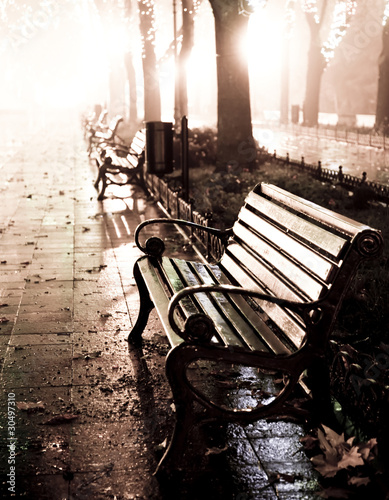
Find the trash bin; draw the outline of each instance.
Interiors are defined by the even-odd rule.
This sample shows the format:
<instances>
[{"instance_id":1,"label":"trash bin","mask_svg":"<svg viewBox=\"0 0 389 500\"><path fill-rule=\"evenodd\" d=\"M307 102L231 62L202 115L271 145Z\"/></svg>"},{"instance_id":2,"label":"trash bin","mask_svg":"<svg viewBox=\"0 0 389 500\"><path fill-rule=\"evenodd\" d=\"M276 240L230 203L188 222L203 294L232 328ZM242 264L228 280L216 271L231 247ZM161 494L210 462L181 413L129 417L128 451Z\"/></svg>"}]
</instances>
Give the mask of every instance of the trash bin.
<instances>
[{"instance_id":1,"label":"trash bin","mask_svg":"<svg viewBox=\"0 0 389 500\"><path fill-rule=\"evenodd\" d=\"M173 124L169 122L146 122L146 169L148 173L159 175L170 173L173 171Z\"/></svg>"},{"instance_id":2,"label":"trash bin","mask_svg":"<svg viewBox=\"0 0 389 500\"><path fill-rule=\"evenodd\" d=\"M299 123L300 106L298 105L292 105L291 108L291 119L292 123L296 124Z\"/></svg>"}]
</instances>

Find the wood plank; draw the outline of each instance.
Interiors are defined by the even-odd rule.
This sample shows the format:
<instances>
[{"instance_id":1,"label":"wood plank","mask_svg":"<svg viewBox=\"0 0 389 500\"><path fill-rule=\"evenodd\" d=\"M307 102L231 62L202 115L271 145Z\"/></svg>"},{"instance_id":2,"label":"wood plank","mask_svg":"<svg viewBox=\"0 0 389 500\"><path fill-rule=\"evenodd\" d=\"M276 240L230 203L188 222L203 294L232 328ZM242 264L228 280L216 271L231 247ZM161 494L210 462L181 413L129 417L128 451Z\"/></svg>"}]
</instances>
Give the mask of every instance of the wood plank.
<instances>
[{"instance_id":1,"label":"wood plank","mask_svg":"<svg viewBox=\"0 0 389 500\"><path fill-rule=\"evenodd\" d=\"M199 306L199 311L201 311L212 319L219 337L220 337L225 345L239 346L242 347L243 345L242 341L238 338L234 330L226 321L224 316L220 312L221 303L216 304L220 307L216 307L215 303L211 301L209 295L205 293L198 293L195 295L196 301ZM191 267L191 263L178 259L174 259L174 263L177 267L184 278L188 286L196 286L205 283L201 278L201 274L194 274L194 273Z\"/></svg>"},{"instance_id":2,"label":"wood plank","mask_svg":"<svg viewBox=\"0 0 389 500\"><path fill-rule=\"evenodd\" d=\"M325 208L307 200L305 200L276 186L264 183L261 186L261 191L272 198L283 203L299 212L303 213L323 222L324 223L336 228L340 231L345 233L350 236L354 236L358 233L366 229L372 229L366 225Z\"/></svg>"},{"instance_id":3,"label":"wood plank","mask_svg":"<svg viewBox=\"0 0 389 500\"><path fill-rule=\"evenodd\" d=\"M280 354L281 353L288 354L291 352L270 329L265 323L263 318L252 309L244 298L238 295L232 294L227 294L230 300L226 300L224 293L214 293L210 294L218 301L224 313L235 327L243 342L250 350L269 351ZM222 272L219 267L213 266L206 266L200 263L193 263L196 270L206 284L213 284L216 282L222 284L232 284ZM215 273L219 277L216 279ZM236 308L231 304L236 304Z\"/></svg>"},{"instance_id":4,"label":"wood plank","mask_svg":"<svg viewBox=\"0 0 389 500\"><path fill-rule=\"evenodd\" d=\"M255 229L255 231L265 236L267 240L271 242L279 251L288 255L293 259L299 262L299 264L309 272L310 271L322 280L327 281L332 275L335 266L333 262L316 252L310 247L293 238L289 233L285 233L281 229L258 216L245 208L242 208L239 220Z\"/></svg>"},{"instance_id":5,"label":"wood plank","mask_svg":"<svg viewBox=\"0 0 389 500\"><path fill-rule=\"evenodd\" d=\"M290 232L299 239L310 243L321 249L336 258L340 258L343 250L348 243L347 239L331 233L323 228L312 223L298 216L264 198L257 194L251 192L246 199L246 207L249 206L263 214L283 228L285 232Z\"/></svg>"},{"instance_id":6,"label":"wood plank","mask_svg":"<svg viewBox=\"0 0 389 500\"><path fill-rule=\"evenodd\" d=\"M147 257L146 257L137 261L137 265L138 265L143 278L154 303L159 317L171 346L175 346L183 342L182 338L176 334L169 324L167 311L168 311L169 300L168 296L164 293L161 281L157 273L155 268ZM176 320L180 325L180 318L175 314Z\"/></svg>"},{"instance_id":7,"label":"wood plank","mask_svg":"<svg viewBox=\"0 0 389 500\"><path fill-rule=\"evenodd\" d=\"M278 251L268 243L258 237L247 228L237 223L234 227L235 235L242 239L245 244L241 246L248 247L247 253L250 253L251 251L259 256L258 260L265 262L267 266L277 270L277 275L282 276L291 282L305 294L311 298L317 298L322 291L323 285L303 268L294 263L291 259ZM246 261L245 252L241 258L242 262ZM257 258L253 255L250 255L250 258Z\"/></svg>"},{"instance_id":8,"label":"wood plank","mask_svg":"<svg viewBox=\"0 0 389 500\"><path fill-rule=\"evenodd\" d=\"M286 332L286 334L297 347L300 345L305 334L303 326L280 306L258 299L254 299L263 310L269 317L282 331ZM243 288L253 289L263 293L268 293L270 292L260 285L248 272L244 271L236 261L229 255L225 254L220 264L227 275L232 275ZM302 300L298 297L289 289L288 293L280 294L274 293L274 295L291 300Z\"/></svg>"}]
</instances>

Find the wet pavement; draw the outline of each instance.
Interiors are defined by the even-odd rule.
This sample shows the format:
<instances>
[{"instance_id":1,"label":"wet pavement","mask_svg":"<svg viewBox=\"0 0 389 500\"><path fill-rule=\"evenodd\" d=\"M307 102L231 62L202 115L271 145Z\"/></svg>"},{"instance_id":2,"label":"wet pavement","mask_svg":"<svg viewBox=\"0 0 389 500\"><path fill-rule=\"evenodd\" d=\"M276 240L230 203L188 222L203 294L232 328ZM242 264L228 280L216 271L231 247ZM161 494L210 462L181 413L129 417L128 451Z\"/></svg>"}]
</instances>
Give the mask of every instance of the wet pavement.
<instances>
[{"instance_id":1,"label":"wet pavement","mask_svg":"<svg viewBox=\"0 0 389 500\"><path fill-rule=\"evenodd\" d=\"M172 427L174 419L171 395L164 373L164 360L168 347L156 315L151 316L142 349L129 348L126 340L137 315L139 299L132 272L134 262L140 254L133 241L134 229L142 220L163 215L156 204L141 192L125 187L119 193L124 199L110 198L98 203L93 184L96 171L88 159L78 115L46 120L35 125L21 116L11 118L13 128L1 139L0 172L0 352L1 356L0 451L1 497L36 499L205 499L316 499L317 479L299 441L305 433L303 428L292 422L260 422L246 427L209 425L197 431L188 444L188 455L182 460L187 471L174 481L160 482L153 475L158 456ZM183 251L180 236L172 232L161 234L177 253Z\"/></svg>"},{"instance_id":2,"label":"wet pavement","mask_svg":"<svg viewBox=\"0 0 389 500\"><path fill-rule=\"evenodd\" d=\"M305 135L303 127L284 126L274 123L269 124L255 124L253 128L254 137L258 140L259 144L267 149L271 153L276 151L277 155L285 157L288 152L291 159L300 161L303 156L306 163L315 164L320 160L323 168L338 171L339 166L343 166L343 172L361 178L363 172L367 172L367 179L387 185L389 184L389 150L381 148L348 143L333 139Z\"/></svg>"}]
</instances>

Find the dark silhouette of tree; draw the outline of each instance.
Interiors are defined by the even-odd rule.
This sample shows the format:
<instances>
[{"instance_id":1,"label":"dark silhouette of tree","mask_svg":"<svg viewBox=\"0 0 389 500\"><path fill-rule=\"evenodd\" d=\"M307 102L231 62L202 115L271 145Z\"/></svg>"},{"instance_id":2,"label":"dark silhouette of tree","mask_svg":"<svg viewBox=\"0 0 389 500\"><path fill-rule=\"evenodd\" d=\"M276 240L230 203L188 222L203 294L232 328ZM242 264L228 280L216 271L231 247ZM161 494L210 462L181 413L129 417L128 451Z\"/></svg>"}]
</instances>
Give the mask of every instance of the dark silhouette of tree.
<instances>
[{"instance_id":1,"label":"dark silhouette of tree","mask_svg":"<svg viewBox=\"0 0 389 500\"><path fill-rule=\"evenodd\" d=\"M129 97L129 119L131 123L138 124L138 118L137 101L138 97L136 81L136 73L135 68L133 62L133 53L130 46L128 51L125 54L124 58L126 73L128 81ZM129 31L133 29L135 22L135 18L133 4L133 0L125 0L124 9L124 14L126 21L126 29Z\"/></svg>"},{"instance_id":2,"label":"dark silhouette of tree","mask_svg":"<svg viewBox=\"0 0 389 500\"><path fill-rule=\"evenodd\" d=\"M182 0L182 14L181 47L177 58L176 75L176 89L175 104L176 108L175 117L177 119L188 115L187 75L187 64L193 48L194 40L194 24L195 10L198 2L191 0Z\"/></svg>"},{"instance_id":3,"label":"dark silhouette of tree","mask_svg":"<svg viewBox=\"0 0 389 500\"><path fill-rule=\"evenodd\" d=\"M377 92L376 121L375 125L377 129L382 131L386 136L389 132L389 53L389 24L388 20L389 14L389 1L386 0L385 5L385 9L383 19L382 42L382 49L379 61L378 94Z\"/></svg>"},{"instance_id":4,"label":"dark silhouette of tree","mask_svg":"<svg viewBox=\"0 0 389 500\"><path fill-rule=\"evenodd\" d=\"M217 64L217 85L218 89L217 108L217 125L218 129L217 148L217 169L222 170L231 167L249 168L253 167L256 157L252 130L249 87L248 63L241 50L242 40L247 33L248 15L240 9L242 3L237 0L209 0L214 14Z\"/></svg>"},{"instance_id":5,"label":"dark silhouette of tree","mask_svg":"<svg viewBox=\"0 0 389 500\"><path fill-rule=\"evenodd\" d=\"M161 103L159 78L156 55L154 50L155 42L155 25L154 0L138 0L139 13L140 17L140 28L142 40L142 56L143 74L144 96L144 121L161 121Z\"/></svg>"},{"instance_id":6,"label":"dark silhouette of tree","mask_svg":"<svg viewBox=\"0 0 389 500\"><path fill-rule=\"evenodd\" d=\"M308 60L305 97L303 108L303 116L304 124L308 126L316 126L318 123L320 92L321 81L323 73L328 63L333 57L335 48L338 46L346 31L350 21L356 10L356 0L337 1L331 13L328 8L329 4L328 0L302 0L301 4L307 20L310 32L310 44L308 54ZM323 38L327 31L328 35L325 42L323 44ZM330 15L332 12L332 19Z\"/></svg>"}]
</instances>

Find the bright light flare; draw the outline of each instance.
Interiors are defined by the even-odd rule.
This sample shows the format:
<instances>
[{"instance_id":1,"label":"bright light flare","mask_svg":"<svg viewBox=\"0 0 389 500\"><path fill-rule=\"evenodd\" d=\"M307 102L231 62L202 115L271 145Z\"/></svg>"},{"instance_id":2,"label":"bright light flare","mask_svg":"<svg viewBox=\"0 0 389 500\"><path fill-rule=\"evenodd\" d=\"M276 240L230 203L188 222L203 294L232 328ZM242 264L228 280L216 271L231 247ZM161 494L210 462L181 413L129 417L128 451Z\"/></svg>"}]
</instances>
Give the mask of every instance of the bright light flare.
<instances>
[{"instance_id":1,"label":"bright light flare","mask_svg":"<svg viewBox=\"0 0 389 500\"><path fill-rule=\"evenodd\" d=\"M251 15L249 21L247 38L243 46L244 53L248 59L250 69L255 72L264 73L279 72L281 69L283 38L280 34L283 32L283 20L281 15L279 18L271 18L266 12L266 10L262 10Z\"/></svg>"}]
</instances>

